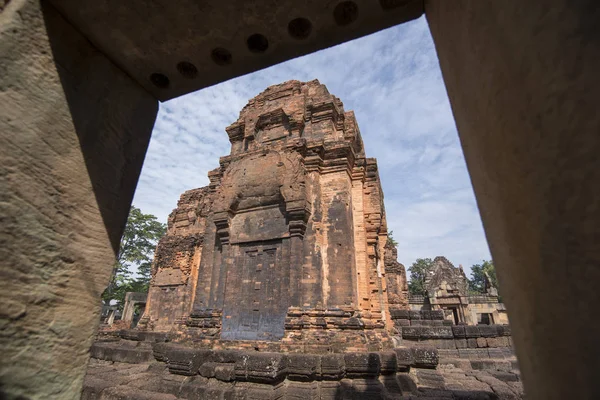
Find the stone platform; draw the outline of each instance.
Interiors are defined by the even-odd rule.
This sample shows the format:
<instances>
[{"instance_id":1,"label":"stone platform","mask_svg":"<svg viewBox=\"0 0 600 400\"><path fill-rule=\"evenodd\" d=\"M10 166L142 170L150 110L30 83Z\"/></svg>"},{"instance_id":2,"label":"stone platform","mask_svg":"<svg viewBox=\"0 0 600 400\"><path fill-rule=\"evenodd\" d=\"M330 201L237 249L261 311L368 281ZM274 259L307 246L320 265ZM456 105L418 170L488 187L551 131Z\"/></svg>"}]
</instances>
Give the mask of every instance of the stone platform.
<instances>
[{"instance_id":1,"label":"stone platform","mask_svg":"<svg viewBox=\"0 0 600 400\"><path fill-rule=\"evenodd\" d=\"M431 348L396 348L392 350L376 352L324 353L316 354L269 352L249 350L209 349L162 341L169 338L145 337L149 340L134 340L122 339L96 342L92 348L92 355L82 394L84 400L102 400L251 399L263 400L276 399L409 399L413 398L438 399L520 399L524 396L515 358L469 360L463 359L439 358L438 350Z\"/></svg>"}]
</instances>

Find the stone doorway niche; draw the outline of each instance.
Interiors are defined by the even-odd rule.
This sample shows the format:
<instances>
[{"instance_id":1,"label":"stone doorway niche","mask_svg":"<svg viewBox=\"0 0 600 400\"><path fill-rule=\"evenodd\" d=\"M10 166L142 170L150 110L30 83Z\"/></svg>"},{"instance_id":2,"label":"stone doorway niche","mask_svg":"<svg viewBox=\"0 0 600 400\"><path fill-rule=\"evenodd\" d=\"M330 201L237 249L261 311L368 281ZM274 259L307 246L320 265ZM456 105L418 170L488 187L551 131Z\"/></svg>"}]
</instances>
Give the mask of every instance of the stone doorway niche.
<instances>
[{"instance_id":1,"label":"stone doorway niche","mask_svg":"<svg viewBox=\"0 0 600 400\"><path fill-rule=\"evenodd\" d=\"M284 334L284 325L287 309L287 293L284 292L286 275L283 269L282 240L276 240L269 243L250 243L234 246L235 261L232 267L238 271L229 271L226 280L227 287L223 310L222 329L221 338L227 340L274 340L281 339Z\"/></svg>"}]
</instances>

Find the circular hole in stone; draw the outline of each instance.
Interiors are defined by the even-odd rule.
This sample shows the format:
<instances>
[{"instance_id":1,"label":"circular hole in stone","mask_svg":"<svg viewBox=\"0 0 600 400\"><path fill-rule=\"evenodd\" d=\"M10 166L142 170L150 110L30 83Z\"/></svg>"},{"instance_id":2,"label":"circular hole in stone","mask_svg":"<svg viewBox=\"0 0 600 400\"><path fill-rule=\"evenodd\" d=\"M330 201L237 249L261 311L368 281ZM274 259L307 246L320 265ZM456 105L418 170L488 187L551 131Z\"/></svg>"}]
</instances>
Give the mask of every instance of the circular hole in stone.
<instances>
[{"instance_id":1,"label":"circular hole in stone","mask_svg":"<svg viewBox=\"0 0 600 400\"><path fill-rule=\"evenodd\" d=\"M177 63L177 69L182 76L189 79L193 79L197 77L198 73L198 71L195 65L189 62L184 61Z\"/></svg>"},{"instance_id":2,"label":"circular hole in stone","mask_svg":"<svg viewBox=\"0 0 600 400\"><path fill-rule=\"evenodd\" d=\"M291 37L295 39L303 39L307 38L310 34L312 29L312 24L308 19L304 18L297 18L293 20L288 24L288 32Z\"/></svg>"},{"instance_id":3,"label":"circular hole in stone","mask_svg":"<svg viewBox=\"0 0 600 400\"><path fill-rule=\"evenodd\" d=\"M227 49L223 48L216 48L212 50L211 55L212 60L218 65L224 66L225 65L230 65L232 62L232 55Z\"/></svg>"},{"instance_id":4,"label":"circular hole in stone","mask_svg":"<svg viewBox=\"0 0 600 400\"><path fill-rule=\"evenodd\" d=\"M333 12L334 20L338 26L345 26L350 24L355 21L358 17L358 7L356 3L352 1L343 1L336 6Z\"/></svg>"},{"instance_id":5,"label":"circular hole in stone","mask_svg":"<svg viewBox=\"0 0 600 400\"><path fill-rule=\"evenodd\" d=\"M410 3L410 0L379 0L379 2L383 10L387 10L386 11L405 6L409 3Z\"/></svg>"},{"instance_id":6,"label":"circular hole in stone","mask_svg":"<svg viewBox=\"0 0 600 400\"><path fill-rule=\"evenodd\" d=\"M170 82L168 77L166 75L159 73L152 73L150 77L150 81L157 87L163 89L168 87Z\"/></svg>"},{"instance_id":7,"label":"circular hole in stone","mask_svg":"<svg viewBox=\"0 0 600 400\"><path fill-rule=\"evenodd\" d=\"M254 34L249 36L247 40L247 45L249 50L254 53L261 53L267 50L269 45L266 37L260 34Z\"/></svg>"}]
</instances>

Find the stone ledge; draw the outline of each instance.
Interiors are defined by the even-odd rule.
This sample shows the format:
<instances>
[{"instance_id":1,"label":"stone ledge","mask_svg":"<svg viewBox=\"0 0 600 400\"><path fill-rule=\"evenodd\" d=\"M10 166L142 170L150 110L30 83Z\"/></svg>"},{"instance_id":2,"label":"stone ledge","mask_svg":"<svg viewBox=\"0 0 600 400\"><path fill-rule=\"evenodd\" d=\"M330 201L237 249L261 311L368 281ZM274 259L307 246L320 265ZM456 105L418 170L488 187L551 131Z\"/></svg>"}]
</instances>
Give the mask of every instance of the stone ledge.
<instances>
[{"instance_id":1,"label":"stone ledge","mask_svg":"<svg viewBox=\"0 0 600 400\"><path fill-rule=\"evenodd\" d=\"M151 361L153 358L153 352L150 346L145 347L141 342L134 342L123 341L119 342L98 342L93 344L90 349L90 357L102 360L135 364Z\"/></svg>"},{"instance_id":2,"label":"stone ledge","mask_svg":"<svg viewBox=\"0 0 600 400\"><path fill-rule=\"evenodd\" d=\"M104 360L134 363L148 362L154 358L158 361L166 363L169 374L183 376L199 376L225 382L236 381L275 384L284 380L305 382L362 378L375 378L409 371L411 367L426 368L435 368L439 361L438 351L434 348L397 348L389 351L373 352L350 352L342 354L319 354L285 353L232 350L217 350L187 347L181 344L161 342L155 343L123 341L119 342L96 343L93 347L92 357Z\"/></svg>"}]
</instances>

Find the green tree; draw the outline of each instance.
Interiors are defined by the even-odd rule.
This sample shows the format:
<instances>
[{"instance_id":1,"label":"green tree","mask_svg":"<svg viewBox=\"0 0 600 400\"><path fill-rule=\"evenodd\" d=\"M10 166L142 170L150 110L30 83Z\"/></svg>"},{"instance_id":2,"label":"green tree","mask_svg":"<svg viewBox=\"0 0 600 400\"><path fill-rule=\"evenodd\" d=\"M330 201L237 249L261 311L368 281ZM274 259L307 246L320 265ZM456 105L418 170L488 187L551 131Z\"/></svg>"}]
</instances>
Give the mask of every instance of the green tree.
<instances>
[{"instance_id":1,"label":"green tree","mask_svg":"<svg viewBox=\"0 0 600 400\"><path fill-rule=\"evenodd\" d=\"M483 260L481 264L476 264L471 267L471 278L469 281L469 288L471 292L476 293L485 293L485 283L486 279L485 274L487 273L493 286L495 286L499 290L498 282L495 267L492 260Z\"/></svg>"},{"instance_id":2,"label":"green tree","mask_svg":"<svg viewBox=\"0 0 600 400\"><path fill-rule=\"evenodd\" d=\"M166 233L166 225L159 222L155 216L150 214L143 214L140 209L132 205L125 229L121 239L119 252L109 284L101 297L106 304L110 304L111 300L115 300L122 306L126 292L133 291L143 292L148 290L151 274L152 257L158 240ZM137 277L133 278L131 270L137 269Z\"/></svg>"},{"instance_id":3,"label":"green tree","mask_svg":"<svg viewBox=\"0 0 600 400\"><path fill-rule=\"evenodd\" d=\"M425 279L427 275L428 271L432 270L433 264L433 260L429 258L419 258L409 267L410 279L408 284L409 292L410 294L419 295L426 295L425 283Z\"/></svg>"},{"instance_id":4,"label":"green tree","mask_svg":"<svg viewBox=\"0 0 600 400\"><path fill-rule=\"evenodd\" d=\"M387 237L387 239L390 243L392 245L395 247L399 244L398 243L393 237L393 231L389 231Z\"/></svg>"}]
</instances>

